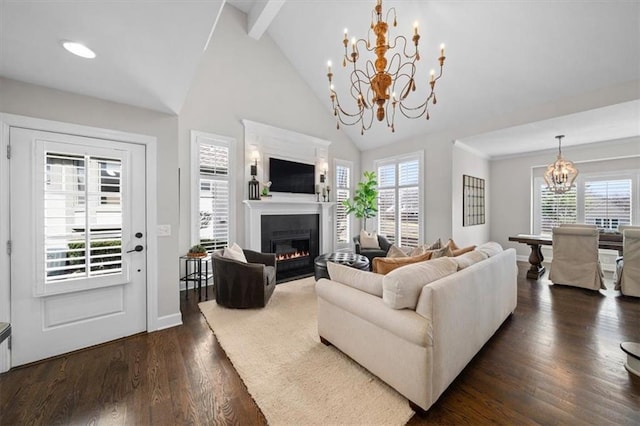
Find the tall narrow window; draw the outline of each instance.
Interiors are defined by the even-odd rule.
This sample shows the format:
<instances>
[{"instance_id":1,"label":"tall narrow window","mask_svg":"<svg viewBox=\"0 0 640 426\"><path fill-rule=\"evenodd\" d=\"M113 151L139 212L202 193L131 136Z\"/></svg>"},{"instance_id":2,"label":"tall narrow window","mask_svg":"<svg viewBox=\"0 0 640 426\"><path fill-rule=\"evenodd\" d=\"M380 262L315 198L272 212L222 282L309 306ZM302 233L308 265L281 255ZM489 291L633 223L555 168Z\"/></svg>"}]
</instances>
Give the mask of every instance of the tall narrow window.
<instances>
[{"instance_id":1,"label":"tall narrow window","mask_svg":"<svg viewBox=\"0 0 640 426\"><path fill-rule=\"evenodd\" d=\"M397 159L384 160L377 162L378 186L379 193L378 204L378 233L384 235L397 245L413 247L418 245L421 238L420 213L421 187L420 183L421 167L420 154L415 154Z\"/></svg>"},{"instance_id":2,"label":"tall narrow window","mask_svg":"<svg viewBox=\"0 0 640 426\"><path fill-rule=\"evenodd\" d=\"M197 207L197 214L194 219L197 227L195 238L196 242L202 245L210 251L228 246L231 239L231 213L233 196L232 191L232 161L233 141L225 138L221 138L194 132L195 140L195 150L197 157Z\"/></svg>"},{"instance_id":3,"label":"tall narrow window","mask_svg":"<svg viewBox=\"0 0 640 426\"><path fill-rule=\"evenodd\" d=\"M335 170L336 206L335 227L336 225L336 246L346 245L350 243L352 234L350 217L346 213L345 208L342 204L343 201L351 198L351 175L352 163L346 161L336 160Z\"/></svg>"}]
</instances>

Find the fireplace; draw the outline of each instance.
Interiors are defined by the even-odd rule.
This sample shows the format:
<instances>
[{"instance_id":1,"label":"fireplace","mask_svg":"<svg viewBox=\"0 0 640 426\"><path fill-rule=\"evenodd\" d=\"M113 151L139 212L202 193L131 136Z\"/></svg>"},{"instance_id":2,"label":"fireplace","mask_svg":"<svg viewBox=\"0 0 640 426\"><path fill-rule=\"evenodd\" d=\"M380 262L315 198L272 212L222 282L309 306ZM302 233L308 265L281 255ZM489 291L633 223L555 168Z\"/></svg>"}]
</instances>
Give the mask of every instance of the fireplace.
<instances>
[{"instance_id":1,"label":"fireplace","mask_svg":"<svg viewBox=\"0 0 640 426\"><path fill-rule=\"evenodd\" d=\"M276 253L277 263L277 271L276 282L283 282L311 275L313 274L313 261L319 254L319 214L296 214L294 215L262 215L261 220L261 252Z\"/></svg>"}]
</instances>

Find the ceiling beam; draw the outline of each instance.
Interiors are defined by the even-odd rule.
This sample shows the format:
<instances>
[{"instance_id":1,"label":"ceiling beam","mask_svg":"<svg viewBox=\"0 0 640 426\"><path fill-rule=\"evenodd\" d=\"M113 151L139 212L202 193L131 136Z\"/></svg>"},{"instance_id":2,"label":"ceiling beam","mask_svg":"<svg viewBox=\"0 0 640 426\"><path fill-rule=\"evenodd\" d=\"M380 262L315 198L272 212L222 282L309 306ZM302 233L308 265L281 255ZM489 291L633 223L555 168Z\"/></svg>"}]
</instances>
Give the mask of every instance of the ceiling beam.
<instances>
[{"instance_id":1,"label":"ceiling beam","mask_svg":"<svg viewBox=\"0 0 640 426\"><path fill-rule=\"evenodd\" d=\"M268 0L266 1L261 1L255 2L248 14L247 24L248 26L247 31L249 36L257 40L259 40L267 29L285 2L287 0Z\"/></svg>"}]
</instances>

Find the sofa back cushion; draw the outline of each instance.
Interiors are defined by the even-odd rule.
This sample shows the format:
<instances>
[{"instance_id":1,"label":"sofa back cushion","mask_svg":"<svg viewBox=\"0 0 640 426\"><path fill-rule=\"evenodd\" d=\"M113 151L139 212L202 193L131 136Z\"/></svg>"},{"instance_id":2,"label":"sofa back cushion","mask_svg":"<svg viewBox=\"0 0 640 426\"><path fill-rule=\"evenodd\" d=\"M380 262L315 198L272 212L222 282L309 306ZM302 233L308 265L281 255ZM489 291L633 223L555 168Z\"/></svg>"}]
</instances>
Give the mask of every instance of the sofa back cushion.
<instances>
[{"instance_id":1,"label":"sofa back cushion","mask_svg":"<svg viewBox=\"0 0 640 426\"><path fill-rule=\"evenodd\" d=\"M485 252L477 250L473 250L453 258L458 263L458 270L464 269L480 261L487 259L489 256Z\"/></svg>"},{"instance_id":2,"label":"sofa back cushion","mask_svg":"<svg viewBox=\"0 0 640 426\"><path fill-rule=\"evenodd\" d=\"M384 275L402 266L424 261L430 259L432 255L431 251L423 254L415 256L399 257L390 258L388 257L377 257L373 259L373 266L372 268L373 272Z\"/></svg>"},{"instance_id":3,"label":"sofa back cushion","mask_svg":"<svg viewBox=\"0 0 640 426\"><path fill-rule=\"evenodd\" d=\"M383 275L377 274L372 272L359 270L351 267L333 262L327 262L327 271L332 281L336 281L362 291L369 293L378 297L382 297L383 291L383 287L382 283L383 279Z\"/></svg>"},{"instance_id":4,"label":"sofa back cushion","mask_svg":"<svg viewBox=\"0 0 640 426\"><path fill-rule=\"evenodd\" d=\"M493 242L487 242L477 247L476 250L484 252L489 257L491 257L503 251L502 247L499 243L495 242L491 241Z\"/></svg>"},{"instance_id":5,"label":"sofa back cushion","mask_svg":"<svg viewBox=\"0 0 640 426\"><path fill-rule=\"evenodd\" d=\"M457 272L458 265L456 261L449 257L443 257L436 259L412 264L396 269L384 276L382 283L383 291L382 297L385 304L394 309L403 309L407 308L415 310L419 296L424 286L443 277Z\"/></svg>"}]
</instances>

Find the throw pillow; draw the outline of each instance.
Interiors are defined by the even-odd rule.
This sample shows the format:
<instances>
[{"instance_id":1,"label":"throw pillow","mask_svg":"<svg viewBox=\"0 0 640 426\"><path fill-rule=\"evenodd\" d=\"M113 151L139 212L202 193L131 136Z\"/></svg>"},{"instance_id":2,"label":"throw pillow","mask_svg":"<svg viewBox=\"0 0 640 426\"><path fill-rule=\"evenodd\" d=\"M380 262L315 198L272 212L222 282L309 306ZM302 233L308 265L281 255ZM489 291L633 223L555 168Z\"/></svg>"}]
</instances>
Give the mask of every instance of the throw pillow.
<instances>
[{"instance_id":1,"label":"throw pillow","mask_svg":"<svg viewBox=\"0 0 640 426\"><path fill-rule=\"evenodd\" d=\"M477 247L477 250L484 252L489 257L491 257L503 251L502 247L499 243L495 242L487 242Z\"/></svg>"},{"instance_id":2,"label":"throw pillow","mask_svg":"<svg viewBox=\"0 0 640 426\"><path fill-rule=\"evenodd\" d=\"M411 256L400 258L389 258L377 257L373 259L373 272L384 275L399 267L411 264L413 263L425 261L431 258L431 253L429 252L424 254L416 256Z\"/></svg>"},{"instance_id":3,"label":"throw pillow","mask_svg":"<svg viewBox=\"0 0 640 426\"><path fill-rule=\"evenodd\" d=\"M408 257L408 254L406 253L400 248L393 244L390 247L386 257L389 258L397 258Z\"/></svg>"},{"instance_id":4,"label":"throw pillow","mask_svg":"<svg viewBox=\"0 0 640 426\"><path fill-rule=\"evenodd\" d=\"M375 231L370 233L363 229L360 233L360 244L361 248L380 249L377 234Z\"/></svg>"},{"instance_id":5,"label":"throw pillow","mask_svg":"<svg viewBox=\"0 0 640 426\"><path fill-rule=\"evenodd\" d=\"M231 259L245 263L247 263L246 258L242 249L236 242L230 247L225 248L223 253L223 257Z\"/></svg>"},{"instance_id":6,"label":"throw pillow","mask_svg":"<svg viewBox=\"0 0 640 426\"><path fill-rule=\"evenodd\" d=\"M385 304L394 309L402 309L407 308L415 310L422 288L426 285L441 278L457 272L457 263L451 258L445 257L438 259L412 264L395 270L384 276L383 283L383 300Z\"/></svg>"},{"instance_id":7,"label":"throw pillow","mask_svg":"<svg viewBox=\"0 0 640 426\"><path fill-rule=\"evenodd\" d=\"M466 247L455 249L451 248L452 254L454 257L459 256L468 252L475 250L476 246L474 245Z\"/></svg>"},{"instance_id":8,"label":"throw pillow","mask_svg":"<svg viewBox=\"0 0 640 426\"><path fill-rule=\"evenodd\" d=\"M458 266L458 270L461 270L481 261L488 258L487 254L481 251L477 250L472 251L468 252L454 258Z\"/></svg>"},{"instance_id":9,"label":"throw pillow","mask_svg":"<svg viewBox=\"0 0 640 426\"><path fill-rule=\"evenodd\" d=\"M453 255L451 249L447 246L443 247L443 248L435 250L431 250L431 259L432 259L443 257L452 257Z\"/></svg>"},{"instance_id":10,"label":"throw pillow","mask_svg":"<svg viewBox=\"0 0 640 426\"><path fill-rule=\"evenodd\" d=\"M458 250L459 248L456 244L453 239L450 238L447 243L446 245L450 247L452 251Z\"/></svg>"},{"instance_id":11,"label":"throw pillow","mask_svg":"<svg viewBox=\"0 0 640 426\"><path fill-rule=\"evenodd\" d=\"M383 275L377 274L372 272L359 270L351 267L333 262L327 262L327 270L331 280L339 282L359 290L366 292L375 296L382 297L382 283Z\"/></svg>"},{"instance_id":12,"label":"throw pillow","mask_svg":"<svg viewBox=\"0 0 640 426\"><path fill-rule=\"evenodd\" d=\"M429 251L440 249L443 247L440 238L437 239L437 240L430 244L425 244L414 248L407 254L410 256L414 256L418 255L423 254Z\"/></svg>"}]
</instances>

